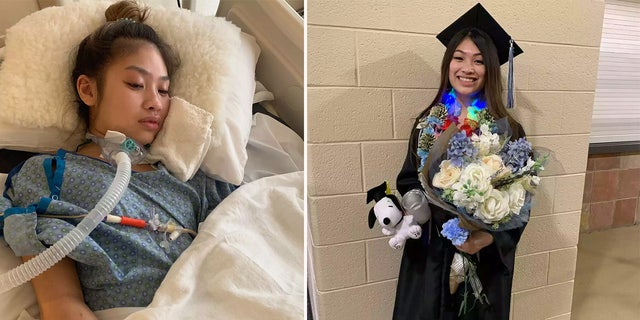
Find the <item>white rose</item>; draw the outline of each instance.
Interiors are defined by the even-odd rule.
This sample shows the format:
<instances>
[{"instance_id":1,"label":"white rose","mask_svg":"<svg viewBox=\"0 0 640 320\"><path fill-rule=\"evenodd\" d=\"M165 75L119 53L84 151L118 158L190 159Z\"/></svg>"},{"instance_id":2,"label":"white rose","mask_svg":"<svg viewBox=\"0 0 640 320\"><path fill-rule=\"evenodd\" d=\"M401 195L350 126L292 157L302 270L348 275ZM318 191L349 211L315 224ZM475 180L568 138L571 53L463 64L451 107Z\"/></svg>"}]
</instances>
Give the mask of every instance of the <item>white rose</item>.
<instances>
[{"instance_id":1,"label":"white rose","mask_svg":"<svg viewBox=\"0 0 640 320\"><path fill-rule=\"evenodd\" d=\"M510 213L509 202L509 195L505 191L501 191L496 189L491 189L488 194L483 203L479 205L477 211L476 209L475 215L484 222L488 224L494 223L500 221Z\"/></svg>"},{"instance_id":2,"label":"white rose","mask_svg":"<svg viewBox=\"0 0 640 320\"><path fill-rule=\"evenodd\" d=\"M509 207L511 212L515 214L519 214L520 210L524 206L525 200L526 192L524 188L521 183L515 183L510 186L508 190L509 200Z\"/></svg>"},{"instance_id":3,"label":"white rose","mask_svg":"<svg viewBox=\"0 0 640 320\"><path fill-rule=\"evenodd\" d=\"M461 174L461 169L456 167L452 165L451 161L447 160L443 160L440 165L440 171L434 175L433 182L433 186L443 189L450 188L453 184L457 182Z\"/></svg>"},{"instance_id":4,"label":"white rose","mask_svg":"<svg viewBox=\"0 0 640 320\"><path fill-rule=\"evenodd\" d=\"M478 192L483 194L492 189L490 182L491 172L490 174L489 170L482 165L477 163L472 163L466 166L462 171L460 181L464 183L468 183L472 189L474 189Z\"/></svg>"},{"instance_id":5,"label":"white rose","mask_svg":"<svg viewBox=\"0 0 640 320\"><path fill-rule=\"evenodd\" d=\"M465 167L462 171L459 181L452 185L453 193L453 203L457 206L464 207L469 211L473 211L479 204L483 202L487 193L492 187L490 183L490 174L487 168L478 163L472 163Z\"/></svg>"},{"instance_id":6,"label":"white rose","mask_svg":"<svg viewBox=\"0 0 640 320\"><path fill-rule=\"evenodd\" d=\"M490 146L489 142L487 139L483 139L479 136L474 133L470 138L472 142L473 145L477 148L479 156L483 156L489 154Z\"/></svg>"},{"instance_id":7,"label":"white rose","mask_svg":"<svg viewBox=\"0 0 640 320\"><path fill-rule=\"evenodd\" d=\"M490 128L486 124L482 124L480 128L481 133L479 136L474 133L470 138L473 144L478 150L478 156L484 156L490 154L496 151L499 146L499 137L496 133L491 133Z\"/></svg>"},{"instance_id":8,"label":"white rose","mask_svg":"<svg viewBox=\"0 0 640 320\"><path fill-rule=\"evenodd\" d=\"M495 155L490 155L482 157L480 160L483 165L488 169L491 175L495 174L499 170L503 167L503 163L501 157L497 155L493 154Z\"/></svg>"}]
</instances>

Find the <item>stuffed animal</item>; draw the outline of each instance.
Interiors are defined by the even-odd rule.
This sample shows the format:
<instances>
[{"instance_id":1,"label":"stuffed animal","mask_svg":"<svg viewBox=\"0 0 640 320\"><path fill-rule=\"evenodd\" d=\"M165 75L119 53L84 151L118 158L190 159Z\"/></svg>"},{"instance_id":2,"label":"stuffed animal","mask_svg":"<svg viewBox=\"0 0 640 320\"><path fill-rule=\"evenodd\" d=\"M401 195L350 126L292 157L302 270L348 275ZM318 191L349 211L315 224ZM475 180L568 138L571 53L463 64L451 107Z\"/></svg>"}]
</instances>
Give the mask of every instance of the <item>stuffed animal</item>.
<instances>
[{"instance_id":1,"label":"stuffed animal","mask_svg":"<svg viewBox=\"0 0 640 320\"><path fill-rule=\"evenodd\" d=\"M422 231L421 227L417 223L412 215L405 215L401 205L396 196L392 194L386 181L380 185L371 189L367 193L367 204L373 200L377 201L371 209L368 218L369 228L372 229L376 221L380 224L384 235L393 236L389 241L389 245L395 249L399 249L403 247L408 238L416 239L420 238Z\"/></svg>"}]
</instances>

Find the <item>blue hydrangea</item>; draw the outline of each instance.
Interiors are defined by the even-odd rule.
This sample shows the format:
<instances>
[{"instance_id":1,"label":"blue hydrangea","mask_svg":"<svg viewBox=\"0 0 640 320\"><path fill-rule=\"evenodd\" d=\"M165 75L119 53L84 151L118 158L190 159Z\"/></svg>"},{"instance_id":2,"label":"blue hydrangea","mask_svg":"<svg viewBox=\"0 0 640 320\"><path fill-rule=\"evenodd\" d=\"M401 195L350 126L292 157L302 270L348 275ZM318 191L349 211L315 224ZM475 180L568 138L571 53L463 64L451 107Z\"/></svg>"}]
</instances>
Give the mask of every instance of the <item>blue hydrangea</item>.
<instances>
[{"instance_id":1,"label":"blue hydrangea","mask_svg":"<svg viewBox=\"0 0 640 320\"><path fill-rule=\"evenodd\" d=\"M454 134L450 141L447 152L447 157L455 167L461 167L465 164L465 159L470 159L475 157L478 151L473 145L470 139L465 135L467 134L463 131Z\"/></svg>"},{"instance_id":2,"label":"blue hydrangea","mask_svg":"<svg viewBox=\"0 0 640 320\"><path fill-rule=\"evenodd\" d=\"M502 155L503 162L512 169L512 171L516 172L525 166L532 150L532 146L530 142L523 138L519 138L518 140L514 141L510 141L507 145Z\"/></svg>"},{"instance_id":3,"label":"blue hydrangea","mask_svg":"<svg viewBox=\"0 0 640 320\"><path fill-rule=\"evenodd\" d=\"M465 242L469 235L469 231L459 226L459 218L455 218L449 220L443 224L441 234L446 238L452 241L452 243L456 246L462 245Z\"/></svg>"}]
</instances>

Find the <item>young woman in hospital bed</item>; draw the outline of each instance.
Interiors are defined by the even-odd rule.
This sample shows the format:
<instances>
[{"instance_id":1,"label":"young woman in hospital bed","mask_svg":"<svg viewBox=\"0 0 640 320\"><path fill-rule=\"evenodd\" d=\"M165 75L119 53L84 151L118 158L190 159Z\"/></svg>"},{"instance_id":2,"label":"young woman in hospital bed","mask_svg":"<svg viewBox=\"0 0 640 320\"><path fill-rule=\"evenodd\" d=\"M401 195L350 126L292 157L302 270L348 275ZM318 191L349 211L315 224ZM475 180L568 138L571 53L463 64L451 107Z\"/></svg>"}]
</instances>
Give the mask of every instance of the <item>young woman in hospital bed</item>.
<instances>
[{"instance_id":1,"label":"young woman in hospital bed","mask_svg":"<svg viewBox=\"0 0 640 320\"><path fill-rule=\"evenodd\" d=\"M145 22L148 10L131 1L123 1L109 7L105 13L107 21L79 44L72 77L77 96L79 118L85 121L87 140L73 152L61 149L54 155L43 155L32 157L11 172L7 179L5 197L0 198L0 212L4 211L4 238L16 255L27 261L54 244L78 224L98 202L116 173L115 161L109 157L118 150L131 145L132 174L127 188L118 204L108 217L65 258L31 281L38 301L41 319L96 319L94 311L124 307L144 307L149 305L171 266L192 242L198 226L218 204L238 187L233 184L212 178L197 168L203 152L184 145L206 146L213 118L211 114L169 94L172 76L180 65L179 56ZM195 135L177 143L169 131L184 127L185 122L205 130L195 130ZM193 153L191 161L175 161L171 154L171 152ZM181 111L180 121L167 115Z\"/></svg>"}]
</instances>

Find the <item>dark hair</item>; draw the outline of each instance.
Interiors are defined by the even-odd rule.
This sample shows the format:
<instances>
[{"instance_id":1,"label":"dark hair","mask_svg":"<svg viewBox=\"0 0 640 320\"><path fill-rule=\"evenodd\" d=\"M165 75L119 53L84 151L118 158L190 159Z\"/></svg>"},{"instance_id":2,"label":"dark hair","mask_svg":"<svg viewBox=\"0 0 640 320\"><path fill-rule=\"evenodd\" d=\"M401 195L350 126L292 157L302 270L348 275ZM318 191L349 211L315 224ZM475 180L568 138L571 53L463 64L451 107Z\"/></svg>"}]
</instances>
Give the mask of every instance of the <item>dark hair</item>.
<instances>
[{"instance_id":1,"label":"dark hair","mask_svg":"<svg viewBox=\"0 0 640 320\"><path fill-rule=\"evenodd\" d=\"M83 75L96 79L98 90L98 100L102 99L99 94L104 86L104 74L107 66L116 59L135 52L142 46L149 43L155 45L161 55L170 78L180 63L180 59L170 46L163 41L151 26L144 24L149 12L147 7L142 7L132 0L118 2L112 5L106 10L105 15L107 22L84 39L79 45L72 75L72 84L76 91L76 98L79 106L78 114L88 129L89 126L89 107L81 100L77 90L76 83L79 77Z\"/></svg>"},{"instance_id":2,"label":"dark hair","mask_svg":"<svg viewBox=\"0 0 640 320\"><path fill-rule=\"evenodd\" d=\"M466 28L455 34L448 44L442 60L441 69L441 78L438 93L428 107L419 114L415 121L413 128L417 126L418 122L422 118L430 111L432 107L440 103L444 94L450 91L452 87L449 81L449 75L450 63L453 58L454 52L461 42L467 38L474 42L482 55L485 68L485 80L482 94L487 103L489 113L496 119L507 118L512 130L512 140L524 136L524 132L520 124L507 112L502 96L503 87L502 83L499 59L495 45L490 36L482 30L475 28ZM410 139L410 146L417 146L418 130L413 130Z\"/></svg>"}]
</instances>

